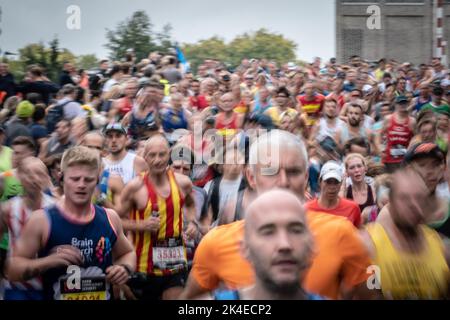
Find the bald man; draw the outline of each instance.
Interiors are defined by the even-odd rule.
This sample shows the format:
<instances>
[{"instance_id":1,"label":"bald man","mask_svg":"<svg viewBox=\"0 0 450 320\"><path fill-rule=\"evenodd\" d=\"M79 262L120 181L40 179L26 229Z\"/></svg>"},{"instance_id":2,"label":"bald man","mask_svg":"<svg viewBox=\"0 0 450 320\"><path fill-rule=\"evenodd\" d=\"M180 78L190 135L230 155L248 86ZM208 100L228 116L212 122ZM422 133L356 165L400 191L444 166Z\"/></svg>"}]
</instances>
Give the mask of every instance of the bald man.
<instances>
[{"instance_id":1,"label":"bald man","mask_svg":"<svg viewBox=\"0 0 450 320\"><path fill-rule=\"evenodd\" d=\"M23 228L30 217L33 211L41 209L54 203L54 199L44 193L45 188L47 187L50 181L47 168L40 159L33 157L28 157L26 161L22 161L18 166L17 171L18 178L24 189L24 195L15 197L4 203L0 207L0 235L5 231L9 232L10 249L9 256L13 255L16 241L21 234ZM6 281L5 290L5 300L43 300L42 287L42 283L37 277L24 282L14 282Z\"/></svg>"},{"instance_id":2,"label":"bald man","mask_svg":"<svg viewBox=\"0 0 450 320\"><path fill-rule=\"evenodd\" d=\"M272 190L260 195L247 209L244 231L244 237L241 243L241 253L251 264L255 273L255 285L243 289L232 291L220 291L215 294L216 299L232 298L246 300L312 300L323 299L319 296L310 294L301 287L306 271L312 263L313 245L313 237L307 225L305 211L303 205L296 195L286 190Z\"/></svg>"},{"instance_id":3,"label":"bald man","mask_svg":"<svg viewBox=\"0 0 450 320\"><path fill-rule=\"evenodd\" d=\"M215 127L220 135L227 137L233 136L237 133L237 129L243 128L244 116L234 112L234 108L238 102L231 93L226 93L221 96L219 106L220 110L215 119Z\"/></svg>"},{"instance_id":4,"label":"bald man","mask_svg":"<svg viewBox=\"0 0 450 320\"><path fill-rule=\"evenodd\" d=\"M183 224L187 225L186 235L192 239L198 231L198 225L195 221L195 204L192 195L192 183L188 177L174 172L168 168L170 153L168 141L162 135L155 135L148 140L144 150L144 158L148 165L149 171L135 178L127 184L122 194L122 206L119 211L123 221L125 230L130 231L137 256L137 271L144 276L139 281L131 284L132 289L138 299L153 300L163 299L168 300L177 298L183 289L187 264L185 243L183 237ZM186 211L186 220L183 216L183 205Z\"/></svg>"}]
</instances>

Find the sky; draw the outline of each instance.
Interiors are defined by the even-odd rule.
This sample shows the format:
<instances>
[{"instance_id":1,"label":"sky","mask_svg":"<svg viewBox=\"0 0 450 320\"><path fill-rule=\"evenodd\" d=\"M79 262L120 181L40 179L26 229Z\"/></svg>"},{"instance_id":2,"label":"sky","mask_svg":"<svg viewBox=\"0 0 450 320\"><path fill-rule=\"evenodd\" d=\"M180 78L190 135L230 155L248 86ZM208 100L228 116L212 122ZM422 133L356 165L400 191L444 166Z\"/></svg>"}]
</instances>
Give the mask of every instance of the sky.
<instances>
[{"instance_id":1,"label":"sky","mask_svg":"<svg viewBox=\"0 0 450 320\"><path fill-rule=\"evenodd\" d=\"M0 22L0 50L16 52L20 48L28 44L41 41L48 43L56 34L60 41L60 46L68 49L76 54L94 54L99 58L108 57L108 51L104 46L106 29L115 29L118 23L131 16L134 11L143 10L147 12L156 31L161 30L164 24L170 23L173 27L172 38L180 43L192 43L217 35L228 41L240 34L257 30L264 27L270 31L281 34L297 44L297 58L310 62L316 56L328 59L335 55L335 1L331 0L211 0L108 0L0 0L1 13ZM66 23L70 15L66 11L71 4L80 7L81 18L80 30L68 30Z\"/></svg>"}]
</instances>

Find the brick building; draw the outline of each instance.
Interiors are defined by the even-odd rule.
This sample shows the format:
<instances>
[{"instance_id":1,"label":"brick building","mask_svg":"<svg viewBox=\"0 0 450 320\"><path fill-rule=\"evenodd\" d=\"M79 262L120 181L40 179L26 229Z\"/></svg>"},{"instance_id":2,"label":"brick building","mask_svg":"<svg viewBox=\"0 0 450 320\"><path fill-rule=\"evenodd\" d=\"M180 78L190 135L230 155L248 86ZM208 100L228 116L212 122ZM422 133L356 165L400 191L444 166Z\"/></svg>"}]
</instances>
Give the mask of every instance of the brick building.
<instances>
[{"instance_id":1,"label":"brick building","mask_svg":"<svg viewBox=\"0 0 450 320\"><path fill-rule=\"evenodd\" d=\"M336 56L339 62L346 62L351 55L359 55L368 60L377 60L383 57L400 61L409 61L416 64L430 61L433 56L442 56L444 64L446 62L445 51L447 51L446 41L450 43L450 0L381 0L377 1L363 0L336 0ZM367 12L369 6L374 5L379 6L381 28L372 30L368 27L367 22L371 14ZM438 47L442 47L442 54ZM441 23L443 28L438 28Z\"/></svg>"}]
</instances>

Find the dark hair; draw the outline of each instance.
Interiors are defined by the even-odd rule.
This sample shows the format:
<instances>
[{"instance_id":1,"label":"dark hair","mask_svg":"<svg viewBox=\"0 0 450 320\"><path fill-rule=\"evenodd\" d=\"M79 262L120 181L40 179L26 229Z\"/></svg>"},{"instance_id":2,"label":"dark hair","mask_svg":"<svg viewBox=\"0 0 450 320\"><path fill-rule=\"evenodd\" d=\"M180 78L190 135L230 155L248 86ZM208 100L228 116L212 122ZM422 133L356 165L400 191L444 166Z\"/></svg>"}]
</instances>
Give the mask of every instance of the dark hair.
<instances>
[{"instance_id":1,"label":"dark hair","mask_svg":"<svg viewBox=\"0 0 450 320\"><path fill-rule=\"evenodd\" d=\"M34 76L39 77L43 75L43 70L40 66L36 65L32 65L31 67L30 65L29 72Z\"/></svg>"},{"instance_id":2,"label":"dark hair","mask_svg":"<svg viewBox=\"0 0 450 320\"><path fill-rule=\"evenodd\" d=\"M132 64L130 62L126 62L121 64L120 68L124 74L128 74L131 68L132 68Z\"/></svg>"},{"instance_id":3,"label":"dark hair","mask_svg":"<svg viewBox=\"0 0 450 320\"><path fill-rule=\"evenodd\" d=\"M288 98L290 97L290 93L289 91L286 87L282 86L283 87L279 87L276 92L277 95L281 93L286 95L287 99Z\"/></svg>"},{"instance_id":4,"label":"dark hair","mask_svg":"<svg viewBox=\"0 0 450 320\"><path fill-rule=\"evenodd\" d=\"M24 100L27 100L34 105L36 105L38 103L43 102L42 96L40 93L32 92L31 92L26 95L26 99Z\"/></svg>"},{"instance_id":5,"label":"dark hair","mask_svg":"<svg viewBox=\"0 0 450 320\"><path fill-rule=\"evenodd\" d=\"M110 71L109 76L111 77L117 73L119 73L122 69L120 64L114 64Z\"/></svg>"},{"instance_id":6,"label":"dark hair","mask_svg":"<svg viewBox=\"0 0 450 320\"><path fill-rule=\"evenodd\" d=\"M182 160L188 162L190 165L190 169L192 170L195 163L195 155L191 148L185 145L179 145L173 147L171 153L175 154L179 157L175 160ZM173 165L173 160L170 156L169 165Z\"/></svg>"},{"instance_id":7,"label":"dark hair","mask_svg":"<svg viewBox=\"0 0 450 320\"><path fill-rule=\"evenodd\" d=\"M383 74L383 78L392 78L392 75L390 73L386 72Z\"/></svg>"},{"instance_id":8,"label":"dark hair","mask_svg":"<svg viewBox=\"0 0 450 320\"><path fill-rule=\"evenodd\" d=\"M37 122L45 118L46 114L45 109L45 105L41 104L36 104L35 107L34 111L32 116L33 122Z\"/></svg>"},{"instance_id":9,"label":"dark hair","mask_svg":"<svg viewBox=\"0 0 450 320\"><path fill-rule=\"evenodd\" d=\"M32 138L31 137L23 136L18 136L12 141L11 146L15 146L20 145L26 146L29 150L35 152L36 150L36 146Z\"/></svg>"},{"instance_id":10,"label":"dark hair","mask_svg":"<svg viewBox=\"0 0 450 320\"><path fill-rule=\"evenodd\" d=\"M368 152L369 155L371 151L369 142L366 138L360 137L356 137L347 141L347 142L344 147L344 153L346 154L351 152L351 147L354 145L365 148Z\"/></svg>"}]
</instances>

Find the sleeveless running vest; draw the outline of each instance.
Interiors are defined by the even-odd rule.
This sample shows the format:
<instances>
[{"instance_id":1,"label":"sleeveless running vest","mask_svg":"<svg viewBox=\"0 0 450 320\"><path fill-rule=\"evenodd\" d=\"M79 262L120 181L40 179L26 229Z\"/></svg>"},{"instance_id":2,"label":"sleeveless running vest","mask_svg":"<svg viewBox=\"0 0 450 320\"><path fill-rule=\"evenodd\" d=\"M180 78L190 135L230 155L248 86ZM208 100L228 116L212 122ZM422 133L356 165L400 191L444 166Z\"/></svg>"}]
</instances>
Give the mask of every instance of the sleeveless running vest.
<instances>
[{"instance_id":1,"label":"sleeveless running vest","mask_svg":"<svg viewBox=\"0 0 450 320\"><path fill-rule=\"evenodd\" d=\"M105 170L118 175L122 178L124 184L126 184L130 181L135 177L134 162L137 155L128 151L126 155L122 160L118 162L113 162L105 158L103 159Z\"/></svg>"},{"instance_id":2,"label":"sleeveless running vest","mask_svg":"<svg viewBox=\"0 0 450 320\"><path fill-rule=\"evenodd\" d=\"M140 221L148 219L153 215L158 215L160 219L160 227L157 233L145 232L132 232L133 242L137 257L137 272L144 273L156 276L170 275L178 273L185 270L187 265L186 247L182 236L183 228L183 214L182 209L184 204L184 200L182 196L173 172L168 169L167 174L170 186L170 193L167 198L163 198L157 193L155 188L149 179L148 173L142 175L148 194L148 202L146 207L140 210L134 210L131 215L131 220Z\"/></svg>"},{"instance_id":3,"label":"sleeveless running vest","mask_svg":"<svg viewBox=\"0 0 450 320\"><path fill-rule=\"evenodd\" d=\"M423 252L416 254L402 252L395 248L382 225L378 223L367 225L367 230L371 237L376 251L373 261L380 269L380 279L381 289L385 298L392 299L436 299L443 298L447 294L448 280L450 275L444 253L444 246L442 241L437 232L425 226L421 227L425 243Z\"/></svg>"},{"instance_id":4,"label":"sleeveless running vest","mask_svg":"<svg viewBox=\"0 0 450 320\"><path fill-rule=\"evenodd\" d=\"M404 157L406 153L410 142L413 136L413 133L409 126L410 122L409 116L404 124L399 124L396 119L395 115L393 115L390 120L390 124L387 130L386 141L386 146L385 151L383 155L383 163L398 163L402 162Z\"/></svg>"},{"instance_id":5,"label":"sleeveless running vest","mask_svg":"<svg viewBox=\"0 0 450 320\"><path fill-rule=\"evenodd\" d=\"M216 118L216 122L215 127L217 130L218 134L219 134L223 136L227 136L235 134L238 128L237 123L238 114L237 113L233 113L232 119L230 123L226 124L224 123L225 119L225 117L224 113L219 113Z\"/></svg>"},{"instance_id":6,"label":"sleeveless running vest","mask_svg":"<svg viewBox=\"0 0 450 320\"><path fill-rule=\"evenodd\" d=\"M70 245L76 247L82 252L84 263L76 269L62 267L49 270L42 275L45 299L54 300L108 300L112 299L110 284L105 281L105 272L107 268L113 264L112 249L116 243L117 237L116 232L104 208L98 206L92 205L93 217L91 221L86 223L71 221L69 217L65 216L56 205L45 208L50 227L49 236L46 244L39 254L39 257L45 257L49 255L54 251L56 247L63 245ZM71 277L80 270L81 281L78 286L74 284Z\"/></svg>"},{"instance_id":7,"label":"sleeveless running vest","mask_svg":"<svg viewBox=\"0 0 450 320\"><path fill-rule=\"evenodd\" d=\"M9 256L13 256L15 244L21 233L26 223L29 219L33 211L25 206L23 198L19 197L15 197L10 200L10 209L7 222L10 247L8 253ZM42 282L39 276L28 281L18 282L11 282L5 279L5 289L10 290L42 290ZM53 198L43 193L42 198L42 208L52 205L54 202Z\"/></svg>"}]
</instances>

